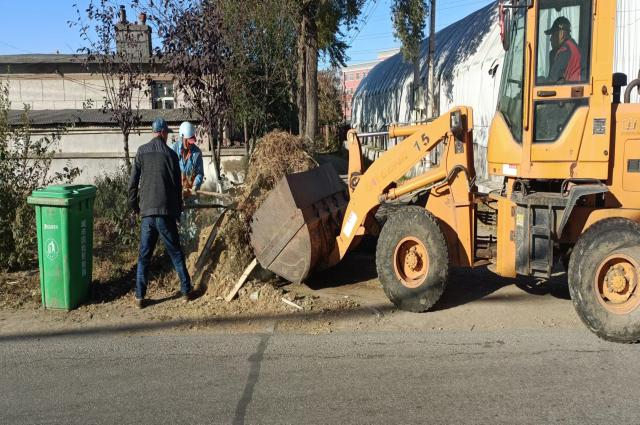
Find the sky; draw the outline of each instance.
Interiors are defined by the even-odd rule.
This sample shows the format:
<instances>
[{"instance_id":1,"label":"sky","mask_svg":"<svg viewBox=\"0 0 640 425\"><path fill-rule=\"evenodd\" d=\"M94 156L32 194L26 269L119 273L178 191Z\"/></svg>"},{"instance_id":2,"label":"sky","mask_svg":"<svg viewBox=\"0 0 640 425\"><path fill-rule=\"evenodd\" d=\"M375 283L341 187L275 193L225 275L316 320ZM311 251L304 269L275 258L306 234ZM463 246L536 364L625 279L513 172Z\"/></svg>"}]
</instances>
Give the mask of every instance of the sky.
<instances>
[{"instance_id":1,"label":"sky","mask_svg":"<svg viewBox=\"0 0 640 425\"><path fill-rule=\"evenodd\" d=\"M75 53L82 45L77 28L69 28L68 21L77 19L74 3L78 5L82 11L90 0L0 0L0 54L53 53ZM369 0L365 6L358 27L345 32L345 39L351 47L347 51L350 64L375 60L379 51L400 46L399 42L394 39L390 13L391 0ZM436 30L443 28L493 1L491 0L438 0L436 11ZM129 12L129 19L134 20L137 13ZM113 0L114 3L128 3L125 1ZM325 61L321 61L321 68L326 65Z\"/></svg>"},{"instance_id":2,"label":"sky","mask_svg":"<svg viewBox=\"0 0 640 425\"><path fill-rule=\"evenodd\" d=\"M353 64L375 60L379 51L399 47L400 43L394 39L391 18L391 0L370 0L364 9L361 18L361 22L357 28L346 33L346 39L351 47L347 52L350 59L348 64ZM475 11L491 3L494 0L437 0L436 13L436 31L441 29L453 23Z\"/></svg>"}]
</instances>

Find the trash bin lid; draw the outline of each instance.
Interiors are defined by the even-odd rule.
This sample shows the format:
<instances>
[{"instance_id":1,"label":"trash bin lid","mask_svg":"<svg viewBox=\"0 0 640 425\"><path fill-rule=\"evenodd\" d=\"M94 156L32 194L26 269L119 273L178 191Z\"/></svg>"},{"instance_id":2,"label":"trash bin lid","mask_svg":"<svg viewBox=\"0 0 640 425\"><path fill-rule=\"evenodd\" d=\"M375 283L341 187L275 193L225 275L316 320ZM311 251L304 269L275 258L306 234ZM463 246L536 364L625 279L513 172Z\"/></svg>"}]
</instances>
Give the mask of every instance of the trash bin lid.
<instances>
[{"instance_id":1,"label":"trash bin lid","mask_svg":"<svg viewBox=\"0 0 640 425\"><path fill-rule=\"evenodd\" d=\"M51 185L47 187L33 191L30 197L28 197L27 202L32 205L68 206L90 198L95 197L96 191L96 187L91 185L83 185L65 184L63 185Z\"/></svg>"}]
</instances>

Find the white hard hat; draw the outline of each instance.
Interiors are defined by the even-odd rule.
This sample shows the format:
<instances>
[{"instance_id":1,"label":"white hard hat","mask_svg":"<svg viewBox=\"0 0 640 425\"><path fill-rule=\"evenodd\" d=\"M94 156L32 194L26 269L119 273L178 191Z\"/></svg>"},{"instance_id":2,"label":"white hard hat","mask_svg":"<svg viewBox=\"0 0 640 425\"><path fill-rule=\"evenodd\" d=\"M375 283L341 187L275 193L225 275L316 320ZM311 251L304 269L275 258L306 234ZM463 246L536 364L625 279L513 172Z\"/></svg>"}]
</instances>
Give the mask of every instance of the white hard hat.
<instances>
[{"instance_id":1,"label":"white hard hat","mask_svg":"<svg viewBox=\"0 0 640 425\"><path fill-rule=\"evenodd\" d=\"M185 121L180 125L179 130L179 135L181 139L184 138L189 139L195 137L195 126L191 123L187 121Z\"/></svg>"}]
</instances>

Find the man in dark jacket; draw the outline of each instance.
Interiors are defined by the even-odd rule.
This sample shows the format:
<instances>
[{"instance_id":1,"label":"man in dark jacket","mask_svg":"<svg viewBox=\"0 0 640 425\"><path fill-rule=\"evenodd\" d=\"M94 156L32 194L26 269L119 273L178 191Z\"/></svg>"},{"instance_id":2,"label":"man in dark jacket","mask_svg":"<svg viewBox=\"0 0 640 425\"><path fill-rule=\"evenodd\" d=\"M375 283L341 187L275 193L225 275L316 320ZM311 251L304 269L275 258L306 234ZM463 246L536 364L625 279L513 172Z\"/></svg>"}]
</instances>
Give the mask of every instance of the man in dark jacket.
<instances>
[{"instance_id":1,"label":"man in dark jacket","mask_svg":"<svg viewBox=\"0 0 640 425\"><path fill-rule=\"evenodd\" d=\"M166 143L169 130L165 119L157 118L151 127L156 136L148 143L141 146L137 151L129 185L129 207L142 217L141 228L141 237L136 282L135 305L142 309L148 281L148 270L150 261L159 236L161 237L181 282L181 291L184 301L188 301L191 293L191 283L177 230L177 222L182 211L182 192L181 173L178 156Z\"/></svg>"}]
</instances>

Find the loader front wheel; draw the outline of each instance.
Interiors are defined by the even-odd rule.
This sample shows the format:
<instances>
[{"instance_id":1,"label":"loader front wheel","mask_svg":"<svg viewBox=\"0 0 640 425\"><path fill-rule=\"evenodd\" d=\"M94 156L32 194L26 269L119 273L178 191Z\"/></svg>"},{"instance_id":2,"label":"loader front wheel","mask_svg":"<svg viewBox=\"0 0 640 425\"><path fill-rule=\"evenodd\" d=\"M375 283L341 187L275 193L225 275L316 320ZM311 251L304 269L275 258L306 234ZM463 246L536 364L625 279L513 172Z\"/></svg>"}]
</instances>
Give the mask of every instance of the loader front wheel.
<instances>
[{"instance_id":1,"label":"loader front wheel","mask_svg":"<svg viewBox=\"0 0 640 425\"><path fill-rule=\"evenodd\" d=\"M640 225L630 220L619 218L613 218L600 221L591 226L580 238L575 246L569 262L568 277L570 294L578 315L587 327L603 339L616 342L629 343L640 341Z\"/></svg>"},{"instance_id":2,"label":"loader front wheel","mask_svg":"<svg viewBox=\"0 0 640 425\"><path fill-rule=\"evenodd\" d=\"M415 312L424 312L433 306L440 298L445 288L448 277L449 267L447 243L436 219L422 207L404 207L390 216L381 231L376 248L376 266L379 279L388 298L400 309Z\"/></svg>"}]
</instances>

